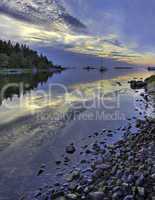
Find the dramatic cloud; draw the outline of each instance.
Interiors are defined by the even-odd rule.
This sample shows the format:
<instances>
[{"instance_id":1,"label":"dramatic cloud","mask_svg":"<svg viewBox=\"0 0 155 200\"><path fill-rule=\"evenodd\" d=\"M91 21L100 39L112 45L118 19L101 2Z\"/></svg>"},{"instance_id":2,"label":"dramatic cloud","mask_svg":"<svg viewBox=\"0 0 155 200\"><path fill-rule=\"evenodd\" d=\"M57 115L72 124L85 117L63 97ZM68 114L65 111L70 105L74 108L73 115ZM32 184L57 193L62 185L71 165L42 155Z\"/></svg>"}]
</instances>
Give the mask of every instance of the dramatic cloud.
<instances>
[{"instance_id":1,"label":"dramatic cloud","mask_svg":"<svg viewBox=\"0 0 155 200\"><path fill-rule=\"evenodd\" d=\"M79 20L67 13L67 12L63 6L56 0L21 0L23 1L17 0L2 0L0 4L0 11L3 13L23 21L29 22L40 25L48 26L54 24L60 23L61 24L65 23L67 25L71 28L80 29L84 29L86 28L84 24L82 24Z\"/></svg>"},{"instance_id":2,"label":"dramatic cloud","mask_svg":"<svg viewBox=\"0 0 155 200\"><path fill-rule=\"evenodd\" d=\"M155 8L155 0L133 0L131 3L131 0L103 0L105 1L97 0L45 0L1 0L0 5L0 19L1 39L10 39L16 41L25 42L36 47L50 47L71 52L93 55L100 57L109 58L130 63L149 65L155 64L155 58L154 60L155 52L154 48L155 42L155 32L154 28L155 22L155 16L154 12Z\"/></svg>"}]
</instances>

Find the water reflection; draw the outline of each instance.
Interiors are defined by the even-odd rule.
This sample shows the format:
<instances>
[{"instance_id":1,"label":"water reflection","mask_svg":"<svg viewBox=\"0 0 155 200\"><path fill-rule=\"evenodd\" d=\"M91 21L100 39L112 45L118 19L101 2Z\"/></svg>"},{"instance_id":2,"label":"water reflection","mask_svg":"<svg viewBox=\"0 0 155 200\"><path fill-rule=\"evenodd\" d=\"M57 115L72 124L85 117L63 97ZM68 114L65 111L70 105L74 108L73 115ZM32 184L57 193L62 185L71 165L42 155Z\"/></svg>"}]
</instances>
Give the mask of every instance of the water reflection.
<instances>
[{"instance_id":1,"label":"water reflection","mask_svg":"<svg viewBox=\"0 0 155 200\"><path fill-rule=\"evenodd\" d=\"M30 91L36 89L39 85L39 84L41 85L47 82L49 78L53 76L53 73L49 72L40 72L42 73L30 74L20 74L4 75L0 75L0 105L2 105L3 101L8 99L12 100L12 99L15 95L18 97L25 94Z\"/></svg>"}]
</instances>

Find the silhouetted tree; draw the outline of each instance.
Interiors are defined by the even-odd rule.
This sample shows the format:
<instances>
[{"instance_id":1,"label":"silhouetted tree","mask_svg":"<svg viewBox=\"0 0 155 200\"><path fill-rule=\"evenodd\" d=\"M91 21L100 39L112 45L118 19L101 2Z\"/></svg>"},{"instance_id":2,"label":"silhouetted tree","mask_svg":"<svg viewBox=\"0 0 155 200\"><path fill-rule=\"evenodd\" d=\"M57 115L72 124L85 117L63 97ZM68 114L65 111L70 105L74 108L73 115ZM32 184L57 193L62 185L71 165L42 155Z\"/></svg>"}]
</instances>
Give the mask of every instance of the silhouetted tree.
<instances>
[{"instance_id":1,"label":"silhouetted tree","mask_svg":"<svg viewBox=\"0 0 155 200\"><path fill-rule=\"evenodd\" d=\"M52 67L53 67L53 63L47 59L47 57L41 54L42 55L37 55L39 54L35 51L31 49L26 45L24 44L20 45L19 43L13 44L12 44L10 40L8 42L0 40L0 67L17 68L32 68L34 67L40 69L48 69Z\"/></svg>"}]
</instances>

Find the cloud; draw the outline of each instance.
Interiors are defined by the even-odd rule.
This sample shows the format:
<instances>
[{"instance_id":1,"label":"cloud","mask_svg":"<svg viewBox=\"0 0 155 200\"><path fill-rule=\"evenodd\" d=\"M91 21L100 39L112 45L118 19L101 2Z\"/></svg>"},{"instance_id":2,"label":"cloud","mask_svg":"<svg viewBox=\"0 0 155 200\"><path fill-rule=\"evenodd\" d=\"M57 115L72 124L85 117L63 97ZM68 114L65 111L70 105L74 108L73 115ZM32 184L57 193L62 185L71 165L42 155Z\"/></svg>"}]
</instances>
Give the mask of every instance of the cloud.
<instances>
[{"instance_id":1,"label":"cloud","mask_svg":"<svg viewBox=\"0 0 155 200\"><path fill-rule=\"evenodd\" d=\"M69 14L63 6L56 0L41 0L43 1L37 0L21 0L23 1L15 0L2 0L0 3L0 12L1 12L17 19L32 23L39 25L43 25L48 27L49 25L51 26L54 24L65 24L70 27L69 28L82 31L82 30L86 29L86 26L81 22L77 19Z\"/></svg>"}]
</instances>

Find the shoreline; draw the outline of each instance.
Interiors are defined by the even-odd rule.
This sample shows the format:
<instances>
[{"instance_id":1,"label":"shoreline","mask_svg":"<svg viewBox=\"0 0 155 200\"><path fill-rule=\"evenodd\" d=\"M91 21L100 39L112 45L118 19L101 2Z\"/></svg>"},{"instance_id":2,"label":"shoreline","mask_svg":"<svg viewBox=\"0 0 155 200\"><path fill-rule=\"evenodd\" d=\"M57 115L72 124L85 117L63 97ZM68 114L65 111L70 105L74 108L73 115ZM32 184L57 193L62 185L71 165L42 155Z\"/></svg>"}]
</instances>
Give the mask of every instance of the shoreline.
<instances>
[{"instance_id":1,"label":"shoreline","mask_svg":"<svg viewBox=\"0 0 155 200\"><path fill-rule=\"evenodd\" d=\"M155 127L155 123L146 117L145 116L145 120L141 120L137 119L137 125L138 131L134 134L131 133L124 138L115 143L111 145L106 144L106 141L102 142L95 140L94 141L91 148L86 145L84 148L84 150L88 156L85 160L81 160L81 164L88 163L88 167L84 169L75 168L70 174L66 175L66 179L65 184L55 183L54 187L41 188L36 192L34 197L38 200L42 200L44 196L45 199L60 200L83 200L112 200L140 200L138 199L154 200L155 198ZM69 154L74 154L75 149L74 144L72 144L66 147ZM113 134L111 130L103 130L103 133L108 132L110 138ZM57 161L57 165L59 166L61 162ZM96 137L100 134L96 132Z\"/></svg>"},{"instance_id":2,"label":"shoreline","mask_svg":"<svg viewBox=\"0 0 155 200\"><path fill-rule=\"evenodd\" d=\"M4 68L0 69L0 75L5 75L20 74L27 74L32 73L34 74L46 72L47 73L58 73L63 71L67 69L68 68L53 66L55 67L53 67L48 70L44 69L41 69L37 70L39 69L35 69L23 68L25 69L19 68L12 68L14 69Z\"/></svg>"},{"instance_id":3,"label":"shoreline","mask_svg":"<svg viewBox=\"0 0 155 200\"><path fill-rule=\"evenodd\" d=\"M57 182L57 189L50 189L47 193L43 193L44 197L49 198L53 200L70 200L75 199L96 200L100 200L104 199L108 200L112 199L117 200L148 199L153 200L155 197L155 143L155 123L148 121L141 121L141 125L140 132L136 135L129 135L124 141L123 139L113 145L108 145L106 151L100 148L100 144L94 142L93 149L89 150L89 153L92 154L92 152L96 154L96 159L92 162L90 159L90 168L84 170L86 171L89 170L91 177L84 176L82 171L78 170L73 171L68 177L66 183L61 186ZM41 189L35 196L37 200L42 200L42 191Z\"/></svg>"}]
</instances>

